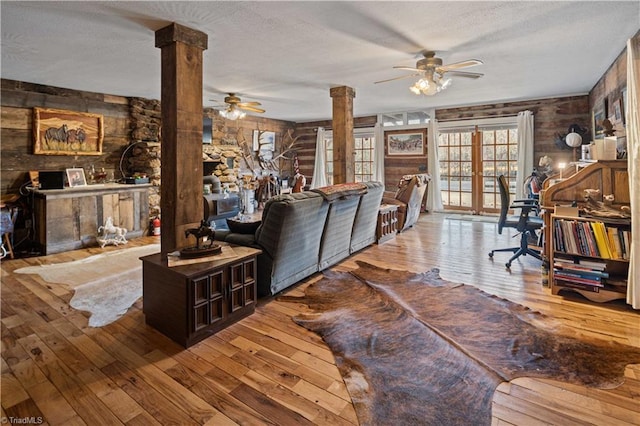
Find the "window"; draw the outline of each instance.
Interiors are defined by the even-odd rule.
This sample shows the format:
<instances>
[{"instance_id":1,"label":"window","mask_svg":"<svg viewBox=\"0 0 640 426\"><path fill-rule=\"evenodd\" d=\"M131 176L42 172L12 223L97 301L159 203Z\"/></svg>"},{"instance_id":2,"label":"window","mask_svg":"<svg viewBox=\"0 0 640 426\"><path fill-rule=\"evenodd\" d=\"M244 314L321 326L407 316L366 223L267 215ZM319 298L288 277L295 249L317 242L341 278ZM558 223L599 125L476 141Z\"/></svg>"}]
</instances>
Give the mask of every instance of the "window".
<instances>
[{"instance_id":1,"label":"window","mask_svg":"<svg viewBox=\"0 0 640 426\"><path fill-rule=\"evenodd\" d=\"M355 182L367 182L373 179L375 155L375 138L373 129L354 129L354 140L355 144L354 151L354 160ZM333 184L333 139L331 131L327 131L325 134L326 170L327 181L329 185Z\"/></svg>"},{"instance_id":2,"label":"window","mask_svg":"<svg viewBox=\"0 0 640 426\"><path fill-rule=\"evenodd\" d=\"M424 125L429 123L430 115L423 111L415 111L411 112L403 112L382 114L378 117L384 127L395 127L411 125Z\"/></svg>"}]
</instances>

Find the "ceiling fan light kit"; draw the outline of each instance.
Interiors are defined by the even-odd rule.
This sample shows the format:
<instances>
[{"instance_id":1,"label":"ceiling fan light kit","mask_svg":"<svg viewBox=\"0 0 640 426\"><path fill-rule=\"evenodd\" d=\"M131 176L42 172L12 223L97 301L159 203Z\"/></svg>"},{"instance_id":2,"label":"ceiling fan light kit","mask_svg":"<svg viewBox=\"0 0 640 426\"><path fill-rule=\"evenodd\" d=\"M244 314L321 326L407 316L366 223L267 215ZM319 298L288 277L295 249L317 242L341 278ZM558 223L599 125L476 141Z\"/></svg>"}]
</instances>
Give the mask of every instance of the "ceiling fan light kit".
<instances>
[{"instance_id":1,"label":"ceiling fan light kit","mask_svg":"<svg viewBox=\"0 0 640 426\"><path fill-rule=\"evenodd\" d=\"M436 73L429 73L427 72L425 76L408 88L413 93L417 95L423 94L429 96L434 95L445 89L451 85L452 79L443 79L442 76Z\"/></svg>"},{"instance_id":2,"label":"ceiling fan light kit","mask_svg":"<svg viewBox=\"0 0 640 426\"><path fill-rule=\"evenodd\" d=\"M235 120L244 118L246 115L246 113L241 111L233 106L234 105L229 105L225 110L221 110L220 113L221 116L229 120Z\"/></svg>"},{"instance_id":3,"label":"ceiling fan light kit","mask_svg":"<svg viewBox=\"0 0 640 426\"><path fill-rule=\"evenodd\" d=\"M219 114L223 117L229 120L235 120L244 118L246 114L243 110L251 111L257 113L264 113L265 109L258 108L261 104L255 101L249 102L242 102L240 98L233 93L229 93L224 99L224 103L228 106L224 109L219 111Z\"/></svg>"},{"instance_id":4,"label":"ceiling fan light kit","mask_svg":"<svg viewBox=\"0 0 640 426\"><path fill-rule=\"evenodd\" d=\"M448 72L452 75L476 79L483 76L483 74L463 71L459 71L460 69L483 64L481 60L473 59L467 60L446 65L443 65L442 59L435 56L435 52L431 51L426 51L422 52L423 58L418 60L415 67L399 66L395 66L392 68L407 70L415 73L408 75L375 82L380 83L416 76L420 76L419 80L409 87L410 91L417 95L423 94L429 96L437 94L451 85L452 81L450 78L445 78L444 74Z\"/></svg>"}]
</instances>

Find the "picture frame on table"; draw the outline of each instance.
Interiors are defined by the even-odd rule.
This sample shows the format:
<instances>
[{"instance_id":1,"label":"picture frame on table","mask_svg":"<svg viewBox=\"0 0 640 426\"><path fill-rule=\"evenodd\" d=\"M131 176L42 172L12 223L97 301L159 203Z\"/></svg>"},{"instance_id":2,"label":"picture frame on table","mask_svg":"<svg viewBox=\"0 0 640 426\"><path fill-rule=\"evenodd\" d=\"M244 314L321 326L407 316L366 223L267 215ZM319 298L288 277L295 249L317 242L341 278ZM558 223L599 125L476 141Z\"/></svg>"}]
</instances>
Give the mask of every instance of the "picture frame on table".
<instances>
[{"instance_id":1,"label":"picture frame on table","mask_svg":"<svg viewBox=\"0 0 640 426\"><path fill-rule=\"evenodd\" d=\"M389 131L385 132L385 153L387 156L410 157L417 157L426 155L426 129L416 129L410 130Z\"/></svg>"},{"instance_id":2,"label":"picture frame on table","mask_svg":"<svg viewBox=\"0 0 640 426\"><path fill-rule=\"evenodd\" d=\"M87 186L87 182L83 168L67 168L66 172L69 185L70 188L76 187Z\"/></svg>"},{"instance_id":3,"label":"picture frame on table","mask_svg":"<svg viewBox=\"0 0 640 426\"><path fill-rule=\"evenodd\" d=\"M75 156L86 155L102 155L104 132L103 116L99 114L88 113L64 110L33 107L33 153L37 155L71 155Z\"/></svg>"}]
</instances>

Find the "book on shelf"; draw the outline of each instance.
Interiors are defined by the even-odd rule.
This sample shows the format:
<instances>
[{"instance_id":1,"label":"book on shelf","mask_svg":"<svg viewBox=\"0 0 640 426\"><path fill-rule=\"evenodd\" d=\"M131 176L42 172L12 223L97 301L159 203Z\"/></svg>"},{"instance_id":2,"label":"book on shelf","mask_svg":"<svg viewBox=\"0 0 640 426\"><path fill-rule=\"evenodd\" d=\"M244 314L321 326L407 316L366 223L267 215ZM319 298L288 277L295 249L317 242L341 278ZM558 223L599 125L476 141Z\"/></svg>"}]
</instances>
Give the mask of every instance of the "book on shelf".
<instances>
[{"instance_id":1,"label":"book on shelf","mask_svg":"<svg viewBox=\"0 0 640 426\"><path fill-rule=\"evenodd\" d=\"M580 274L583 276L595 276L603 278L609 278L609 273L599 270L595 270L591 268L578 264L568 264L561 262L554 262L554 268L558 270L564 271L568 273L575 273Z\"/></svg>"},{"instance_id":2,"label":"book on shelf","mask_svg":"<svg viewBox=\"0 0 640 426\"><path fill-rule=\"evenodd\" d=\"M591 222L591 226L593 230L598 249L601 257L605 259L610 259L612 258L607 236L604 224L601 222Z\"/></svg>"},{"instance_id":3,"label":"book on shelf","mask_svg":"<svg viewBox=\"0 0 640 426\"><path fill-rule=\"evenodd\" d=\"M604 271L607 266L605 262L596 261L585 259L570 259L559 257L555 257L553 262L565 265L574 265L589 268L593 270Z\"/></svg>"},{"instance_id":4,"label":"book on shelf","mask_svg":"<svg viewBox=\"0 0 640 426\"><path fill-rule=\"evenodd\" d=\"M623 238L625 250L624 255L624 259L629 259L630 247L631 236L630 231L624 230L623 231Z\"/></svg>"},{"instance_id":5,"label":"book on shelf","mask_svg":"<svg viewBox=\"0 0 640 426\"><path fill-rule=\"evenodd\" d=\"M558 279L556 279L556 285L564 287L566 287L584 290L594 292L599 292L601 287L569 281Z\"/></svg>"},{"instance_id":6,"label":"book on shelf","mask_svg":"<svg viewBox=\"0 0 640 426\"><path fill-rule=\"evenodd\" d=\"M589 285L600 287L604 287L604 283L602 282L600 277L587 277L581 276L577 274L567 273L560 271L554 271L554 279L558 279Z\"/></svg>"},{"instance_id":7,"label":"book on shelf","mask_svg":"<svg viewBox=\"0 0 640 426\"><path fill-rule=\"evenodd\" d=\"M630 230L624 229L624 227L606 225L601 221L585 221L565 219L556 219L553 226L554 240L554 249L559 252L584 256L595 257L599 257L604 259L623 260L629 257Z\"/></svg>"},{"instance_id":8,"label":"book on shelf","mask_svg":"<svg viewBox=\"0 0 640 426\"><path fill-rule=\"evenodd\" d=\"M604 262L595 261L584 259L579 259L578 263L581 265L597 270L601 270L602 271L606 269L606 263Z\"/></svg>"}]
</instances>

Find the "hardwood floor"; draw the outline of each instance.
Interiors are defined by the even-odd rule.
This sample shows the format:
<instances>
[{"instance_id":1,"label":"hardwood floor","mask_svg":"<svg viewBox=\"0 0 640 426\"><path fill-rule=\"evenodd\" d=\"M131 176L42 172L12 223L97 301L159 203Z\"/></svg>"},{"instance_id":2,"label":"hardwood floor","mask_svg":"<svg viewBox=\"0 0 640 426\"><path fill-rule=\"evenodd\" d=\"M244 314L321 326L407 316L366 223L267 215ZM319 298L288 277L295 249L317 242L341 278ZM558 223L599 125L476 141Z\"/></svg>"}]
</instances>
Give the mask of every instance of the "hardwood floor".
<instances>
[{"instance_id":1,"label":"hardwood floor","mask_svg":"<svg viewBox=\"0 0 640 426\"><path fill-rule=\"evenodd\" d=\"M253 315L186 350L146 325L140 300L120 320L101 328L88 328L86 315L68 306L72 294L62 286L48 284L35 275L12 274L16 268L36 264L57 263L86 257L104 250L93 248L37 258L9 260L2 263L1 317L2 347L1 417L41 417L45 424L126 424L130 425L205 424L215 425L236 424L304 424L341 425L358 424L350 398L327 346L314 334L295 324L290 317L308 310L302 305L262 299ZM492 248L514 245L510 234L498 235L494 223L449 220L442 214L424 215L414 228L379 246L373 245L333 268L344 271L355 268L357 259L381 266L418 272L437 267L444 279L469 284L554 317L558 322L581 333L640 347L640 314L621 302L594 304L578 296L551 296L549 289L541 285L540 262L528 256L515 261L509 273L504 267L508 254L498 252L491 261L486 254ZM626 368L626 382L616 389L600 390L547 380L522 378L500 385L493 398L493 425L580 424L640 424L640 364ZM321 276L317 274L285 293L299 296L306 286ZM158 241L153 236L130 241L128 247Z\"/></svg>"}]
</instances>

